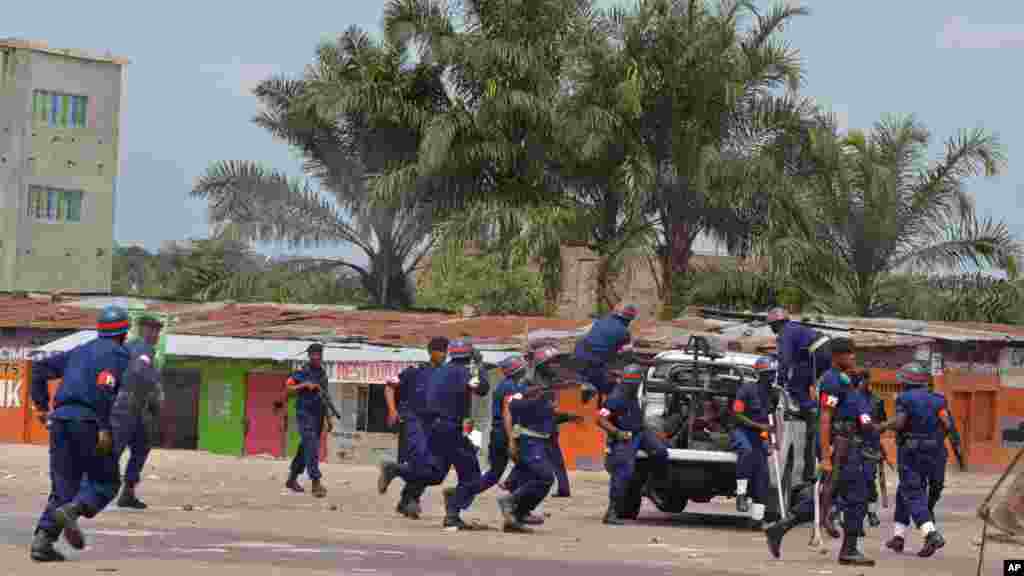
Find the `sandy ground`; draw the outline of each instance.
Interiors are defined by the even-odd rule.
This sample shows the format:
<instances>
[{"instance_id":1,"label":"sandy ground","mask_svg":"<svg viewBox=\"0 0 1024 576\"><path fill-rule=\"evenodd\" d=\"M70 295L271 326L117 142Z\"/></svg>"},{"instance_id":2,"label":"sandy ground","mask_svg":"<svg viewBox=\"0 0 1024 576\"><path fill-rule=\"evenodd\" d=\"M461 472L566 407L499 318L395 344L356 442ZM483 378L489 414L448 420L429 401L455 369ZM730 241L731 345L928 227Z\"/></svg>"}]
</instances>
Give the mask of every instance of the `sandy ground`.
<instances>
[{"instance_id":1,"label":"sandy ground","mask_svg":"<svg viewBox=\"0 0 1024 576\"><path fill-rule=\"evenodd\" d=\"M0 573L20 575L50 573L180 574L182 570L238 574L478 574L568 571L595 575L607 568L629 568L631 574L766 575L920 574L962 576L974 575L980 523L973 514L997 476L950 472L945 497L937 514L948 545L930 560L913 555L922 542L918 533L908 540L909 552L899 556L883 549L883 543L891 534L891 508L883 511L883 526L869 531L864 550L879 562L875 568L856 569L839 566L835 561L839 541L826 541L830 549L826 556L808 548L809 527L798 528L788 535L781 560L771 559L763 535L735 517L731 501L691 506L683 516L662 515L646 503L640 520L632 526L608 527L599 523L607 501L607 475L584 472L572 474L572 499L548 499L541 507L548 521L532 535L509 535L496 531L455 533L441 529L441 490L431 489L424 498L424 518L413 522L394 513L400 479L384 497L377 494L375 468L340 465L321 465L329 497L319 500L283 490L288 463L274 459L222 457L199 452L154 451L138 494L152 506L145 512L120 510L113 506L93 521L83 521L91 545L64 564L41 566L28 561L28 546L35 520L45 503L49 488L46 447L5 445L0 463L0 501L4 518L1 524ZM503 493L495 489L479 497L463 518L501 526L495 498ZM1024 550L1005 544L989 543L985 574L1002 574L1003 559L1024 557Z\"/></svg>"}]
</instances>

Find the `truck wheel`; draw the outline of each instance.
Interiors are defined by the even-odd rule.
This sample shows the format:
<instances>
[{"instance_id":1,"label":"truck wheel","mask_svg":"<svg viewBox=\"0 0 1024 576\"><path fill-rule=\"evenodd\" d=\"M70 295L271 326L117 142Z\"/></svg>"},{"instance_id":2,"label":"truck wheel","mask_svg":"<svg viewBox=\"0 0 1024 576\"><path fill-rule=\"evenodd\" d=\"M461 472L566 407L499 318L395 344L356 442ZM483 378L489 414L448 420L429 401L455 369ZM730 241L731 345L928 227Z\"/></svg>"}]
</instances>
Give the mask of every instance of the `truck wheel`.
<instances>
[{"instance_id":1,"label":"truck wheel","mask_svg":"<svg viewBox=\"0 0 1024 576\"><path fill-rule=\"evenodd\" d=\"M688 503L688 499L684 496L673 494L666 494L652 489L647 495L658 510L667 513L678 514L684 511Z\"/></svg>"}]
</instances>

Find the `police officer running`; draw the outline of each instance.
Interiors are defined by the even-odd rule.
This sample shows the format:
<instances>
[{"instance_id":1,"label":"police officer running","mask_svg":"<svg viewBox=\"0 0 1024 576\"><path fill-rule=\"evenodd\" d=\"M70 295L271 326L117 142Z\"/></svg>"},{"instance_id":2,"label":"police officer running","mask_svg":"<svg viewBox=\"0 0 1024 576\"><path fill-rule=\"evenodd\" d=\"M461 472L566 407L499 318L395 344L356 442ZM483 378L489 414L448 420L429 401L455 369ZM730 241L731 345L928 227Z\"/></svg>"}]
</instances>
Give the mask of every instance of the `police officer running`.
<instances>
[{"instance_id":1,"label":"police officer running","mask_svg":"<svg viewBox=\"0 0 1024 576\"><path fill-rule=\"evenodd\" d=\"M285 486L295 492L305 492L297 480L305 469L312 482L312 495L317 498L326 497L326 491L321 482L321 474L319 466L321 436L326 422L328 433L333 429L324 401L332 402L328 388L328 377L322 365L323 345L314 342L307 349L309 362L299 370L292 373L286 383L287 394L296 396L296 420L301 438L301 444L290 466L290 473Z\"/></svg>"},{"instance_id":2,"label":"police officer running","mask_svg":"<svg viewBox=\"0 0 1024 576\"><path fill-rule=\"evenodd\" d=\"M506 470L509 460L509 442L510 436L507 429L505 417L506 407L509 398L515 394L526 390L527 383L523 381L528 367L524 357L512 356L501 362L500 366L504 379L498 384L493 393L492 402L492 424L488 446L489 468L488 472L483 475L479 488L479 494L498 484Z\"/></svg>"},{"instance_id":3,"label":"police officer running","mask_svg":"<svg viewBox=\"0 0 1024 576\"><path fill-rule=\"evenodd\" d=\"M443 481L443 477L435 482L437 476L430 451L427 431L433 422L426 412L427 390L434 373L441 369L447 356L449 341L443 337L435 337L427 344L430 363L408 368L401 373L398 378L388 383L385 393L388 410L388 425L400 421L399 463L383 461L377 490L382 494L386 493L387 487L395 477L402 477L405 482L396 511L412 519L420 518L421 510L420 498L428 485L436 485ZM396 390L398 394L398 404L396 409L395 396Z\"/></svg>"},{"instance_id":4,"label":"police officer running","mask_svg":"<svg viewBox=\"0 0 1024 576\"><path fill-rule=\"evenodd\" d=\"M769 312L767 319L772 331L777 335L777 347L779 358L778 372L781 385L786 389L797 404L801 415L806 424L803 475L803 481L810 481L814 477L815 463L815 440L817 436L818 416L816 409L816 403L811 394L811 390L820 374L830 365L831 359L827 353L827 337L812 329L799 323L791 321L787 312L781 308L775 308ZM815 364L819 373L815 373ZM817 361L812 364L812 358Z\"/></svg>"},{"instance_id":5,"label":"police officer running","mask_svg":"<svg viewBox=\"0 0 1024 576\"><path fill-rule=\"evenodd\" d=\"M582 379L588 384L584 387L582 400L586 403L597 393L606 396L611 392L612 386L608 381L608 365L618 354L629 352L631 348L631 337L628 326L638 315L638 309L632 304L619 304L614 312L594 322L588 334L578 341L575 350L575 357L585 364L580 372Z\"/></svg>"},{"instance_id":6,"label":"police officer running","mask_svg":"<svg viewBox=\"0 0 1024 576\"><path fill-rule=\"evenodd\" d=\"M33 363L31 396L38 418L49 427L51 490L47 505L36 526L30 557L37 562L63 561L65 557L52 546L62 533L70 546L78 551L85 547L85 538L78 523L79 517L94 518L117 495L120 482L117 460L113 456L113 439L110 413L122 376L131 358L123 346L130 324L126 310L116 306L107 306L101 311L97 323L98 338L74 348ZM54 409L51 413L47 381L58 378L64 379L53 400Z\"/></svg>"},{"instance_id":7,"label":"police officer running","mask_svg":"<svg viewBox=\"0 0 1024 576\"><path fill-rule=\"evenodd\" d=\"M771 429L769 416L771 411L770 384L767 380L760 379L756 381L745 381L739 388L733 404L733 412L738 425L731 434L732 447L737 453L737 511L745 513L750 510L750 499L763 506L772 493L768 465L768 454L773 447L769 446Z\"/></svg>"},{"instance_id":8,"label":"police officer running","mask_svg":"<svg viewBox=\"0 0 1024 576\"><path fill-rule=\"evenodd\" d=\"M147 505L136 497L135 487L141 482L141 473L153 443L158 438L160 408L163 401L163 392L159 372L154 364L155 348L159 340L163 324L157 317L144 313L137 321L141 337L128 342L125 347L131 357L131 361L122 381L112 408L112 420L114 440L114 458L119 462L125 450L130 449L131 453L124 472L123 487L117 505L123 508L146 509Z\"/></svg>"},{"instance_id":9,"label":"police officer running","mask_svg":"<svg viewBox=\"0 0 1024 576\"><path fill-rule=\"evenodd\" d=\"M886 546L896 552L903 552L906 533L911 518L925 536L925 544L918 553L918 557L928 557L944 546L945 541L934 525L933 519L928 507L927 489L929 480L938 466L945 467L946 462L943 458L942 446L946 431L951 429L949 413L943 398L930 392L927 388L930 377L928 369L915 361L903 366L897 374L898 380L903 387L903 392L897 396L895 418L882 424L881 430L897 430L899 481L894 519L894 537L887 542Z\"/></svg>"},{"instance_id":10,"label":"police officer running","mask_svg":"<svg viewBox=\"0 0 1024 576\"><path fill-rule=\"evenodd\" d=\"M537 506L545 499L554 483L554 472L550 457L551 438L556 428L555 398L552 388L556 376L547 363L560 354L556 348L546 347L532 352L533 376L522 380L514 394L508 397L503 408L505 433L509 439L509 454L516 461L510 494L500 497L497 502L504 519L503 531L524 533L532 531L525 524L541 524L542 520L532 515Z\"/></svg>"},{"instance_id":11,"label":"police officer running","mask_svg":"<svg viewBox=\"0 0 1024 576\"><path fill-rule=\"evenodd\" d=\"M630 481L635 470L636 452L642 449L657 469L666 470L668 463L668 454L666 446L652 431L647 429L644 422L644 414L639 402L638 391L646 372L643 367L632 363L624 369L621 379L599 412L597 423L607 434L607 453L606 468L610 474L609 503L603 522L610 525L625 524L618 511L624 503Z\"/></svg>"},{"instance_id":12,"label":"police officer running","mask_svg":"<svg viewBox=\"0 0 1024 576\"><path fill-rule=\"evenodd\" d=\"M866 477L864 473L863 432L874 426L870 414L870 408L854 388L847 373L855 372L853 342L845 338L836 338L831 344L832 365L824 375L820 388L821 420L820 434L822 458L821 465L823 472L831 478L842 510L844 537L838 563L845 565L874 566L874 560L865 558L859 550L858 539L862 537L867 495ZM798 512L766 529L766 536L771 553L776 559L780 556L783 537L789 530L813 518L813 500L800 503Z\"/></svg>"}]
</instances>

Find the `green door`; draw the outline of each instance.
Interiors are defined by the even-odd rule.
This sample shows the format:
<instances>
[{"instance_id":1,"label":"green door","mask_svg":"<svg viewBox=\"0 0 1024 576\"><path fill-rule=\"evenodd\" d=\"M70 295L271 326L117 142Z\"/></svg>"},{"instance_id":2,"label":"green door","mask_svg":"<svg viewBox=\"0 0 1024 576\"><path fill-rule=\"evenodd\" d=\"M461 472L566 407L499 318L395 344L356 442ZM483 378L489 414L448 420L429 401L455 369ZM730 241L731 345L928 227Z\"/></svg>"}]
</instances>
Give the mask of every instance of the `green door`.
<instances>
[{"instance_id":1,"label":"green door","mask_svg":"<svg viewBox=\"0 0 1024 576\"><path fill-rule=\"evenodd\" d=\"M245 432L244 428L245 378L248 366L209 362L202 365L203 378L200 396L199 449L216 454L239 455L243 454Z\"/></svg>"}]
</instances>

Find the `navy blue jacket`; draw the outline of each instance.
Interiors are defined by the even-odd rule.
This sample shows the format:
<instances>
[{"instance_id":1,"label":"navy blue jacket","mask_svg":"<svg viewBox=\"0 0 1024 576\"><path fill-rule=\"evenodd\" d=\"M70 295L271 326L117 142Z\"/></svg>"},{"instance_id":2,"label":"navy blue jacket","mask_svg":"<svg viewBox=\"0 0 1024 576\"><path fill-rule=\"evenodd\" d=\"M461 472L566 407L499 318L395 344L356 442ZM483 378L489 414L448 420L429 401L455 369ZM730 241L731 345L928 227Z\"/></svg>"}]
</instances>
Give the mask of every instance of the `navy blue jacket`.
<instances>
[{"instance_id":1,"label":"navy blue jacket","mask_svg":"<svg viewBox=\"0 0 1024 576\"><path fill-rule=\"evenodd\" d=\"M854 387L849 377L845 374L835 369L830 369L823 377L820 387L822 409L828 407L833 409L833 423L850 422L862 425L872 422L871 414L872 410L870 403L862 393Z\"/></svg>"},{"instance_id":2,"label":"navy blue jacket","mask_svg":"<svg viewBox=\"0 0 1024 576\"><path fill-rule=\"evenodd\" d=\"M509 409L514 424L540 434L552 435L556 433L556 417L554 391L549 391L535 397L525 398L516 395L510 400ZM531 380L525 379L519 383L520 388L515 392L523 392L533 384Z\"/></svg>"},{"instance_id":3,"label":"navy blue jacket","mask_svg":"<svg viewBox=\"0 0 1024 576\"><path fill-rule=\"evenodd\" d=\"M110 418L112 408L123 374L129 363L130 358L128 350L111 338L98 338L67 351L49 356L32 364L32 399L37 408L44 410L49 408L50 402L47 381L59 378L63 380L55 395L52 418L60 420L94 421L100 430L112 430Z\"/></svg>"},{"instance_id":4,"label":"navy blue jacket","mask_svg":"<svg viewBox=\"0 0 1024 576\"><path fill-rule=\"evenodd\" d=\"M594 322L589 332L577 344L575 350L575 357L582 359L597 362L610 362L621 348L631 341L628 325L626 321L614 315L607 315Z\"/></svg>"},{"instance_id":5,"label":"navy blue jacket","mask_svg":"<svg viewBox=\"0 0 1024 576\"><path fill-rule=\"evenodd\" d=\"M799 365L809 365L811 361L809 348L818 337L818 331L796 322L787 321L777 337L777 348L779 359L779 371L780 383L784 385L788 383L790 370Z\"/></svg>"},{"instance_id":6,"label":"navy blue jacket","mask_svg":"<svg viewBox=\"0 0 1024 576\"><path fill-rule=\"evenodd\" d=\"M626 386L618 383L609 396L600 412L601 415L609 419L615 427L623 431L638 432L644 430L644 414L635 390L632 386Z\"/></svg>"},{"instance_id":7,"label":"navy blue jacket","mask_svg":"<svg viewBox=\"0 0 1024 576\"><path fill-rule=\"evenodd\" d=\"M470 389L468 385L472 377L468 366L459 362L450 362L432 372L426 392L426 414L431 417L440 419L461 429L464 420L468 412L470 397ZM480 382L475 393L481 396L486 396L490 389L485 370L482 366L478 374Z\"/></svg>"},{"instance_id":8,"label":"navy blue jacket","mask_svg":"<svg viewBox=\"0 0 1024 576\"><path fill-rule=\"evenodd\" d=\"M927 388L921 387L904 391L896 397L896 414L904 413L908 419L906 425L900 434L910 434L916 436L929 436L940 439L942 432L940 421L946 410L946 402L943 396L930 392Z\"/></svg>"},{"instance_id":9,"label":"navy blue jacket","mask_svg":"<svg viewBox=\"0 0 1024 576\"><path fill-rule=\"evenodd\" d=\"M323 418L325 408L321 400L319 392L308 390L301 390L296 393L296 413L310 416L315 419ZM286 383L290 386L302 382L318 383L329 399L328 378L322 365L318 368L314 368L307 363L299 370L292 373Z\"/></svg>"},{"instance_id":10,"label":"navy blue jacket","mask_svg":"<svg viewBox=\"0 0 1024 576\"><path fill-rule=\"evenodd\" d=\"M738 414L742 414L754 422L761 424L769 424L770 402L767 388L759 382L745 382L740 386L734 401L733 411Z\"/></svg>"},{"instance_id":11,"label":"navy blue jacket","mask_svg":"<svg viewBox=\"0 0 1024 576\"><path fill-rule=\"evenodd\" d=\"M523 392L526 388L523 384L522 380L518 380L511 378L504 378L497 386L494 391L492 401L492 418L494 429L500 428L504 420L503 407L505 399L509 396L518 392Z\"/></svg>"},{"instance_id":12,"label":"navy blue jacket","mask_svg":"<svg viewBox=\"0 0 1024 576\"><path fill-rule=\"evenodd\" d=\"M407 368L399 374L398 401L398 412L403 415L418 414L423 413L426 407L426 391L435 368L430 363L421 363L421 364Z\"/></svg>"}]
</instances>

